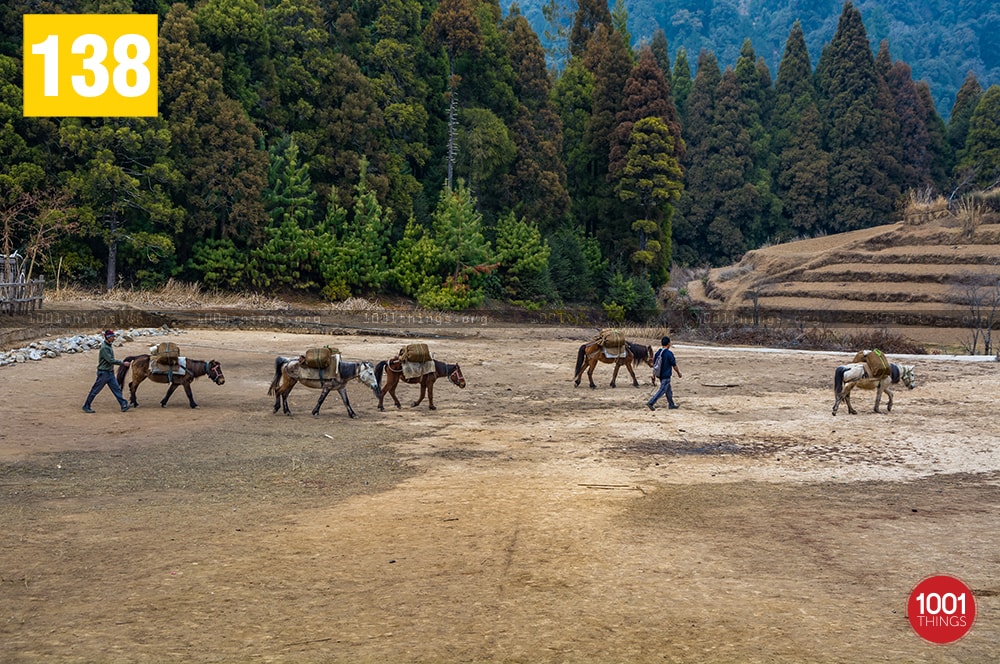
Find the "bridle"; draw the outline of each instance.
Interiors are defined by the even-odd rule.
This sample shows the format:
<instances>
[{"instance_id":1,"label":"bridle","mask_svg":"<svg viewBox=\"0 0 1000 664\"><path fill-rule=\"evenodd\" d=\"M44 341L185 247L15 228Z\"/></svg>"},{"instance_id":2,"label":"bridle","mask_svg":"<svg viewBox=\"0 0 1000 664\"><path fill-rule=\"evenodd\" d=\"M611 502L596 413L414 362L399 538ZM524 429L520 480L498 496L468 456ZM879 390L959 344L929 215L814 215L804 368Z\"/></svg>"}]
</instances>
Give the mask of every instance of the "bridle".
<instances>
[{"instance_id":1,"label":"bridle","mask_svg":"<svg viewBox=\"0 0 1000 664\"><path fill-rule=\"evenodd\" d=\"M213 360L208 363L207 375L216 385L223 385L225 378L221 368L221 364Z\"/></svg>"},{"instance_id":2,"label":"bridle","mask_svg":"<svg viewBox=\"0 0 1000 664\"><path fill-rule=\"evenodd\" d=\"M465 387L465 381L464 377L461 373L459 365L455 364L453 369L448 375L449 380L458 387L463 388Z\"/></svg>"}]
</instances>

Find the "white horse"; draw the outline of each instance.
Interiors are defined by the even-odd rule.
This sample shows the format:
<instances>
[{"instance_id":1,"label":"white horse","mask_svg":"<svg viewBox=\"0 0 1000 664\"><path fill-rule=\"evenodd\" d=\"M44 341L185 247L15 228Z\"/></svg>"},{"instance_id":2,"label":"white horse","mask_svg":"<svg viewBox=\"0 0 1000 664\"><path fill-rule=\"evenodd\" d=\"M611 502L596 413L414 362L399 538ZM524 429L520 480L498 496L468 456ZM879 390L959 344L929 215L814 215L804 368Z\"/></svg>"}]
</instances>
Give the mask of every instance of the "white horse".
<instances>
[{"instance_id":1,"label":"white horse","mask_svg":"<svg viewBox=\"0 0 1000 664\"><path fill-rule=\"evenodd\" d=\"M840 366L836 369L834 381L835 401L832 414L836 415L841 401L845 402L851 415L858 413L852 406L850 400L850 393L854 387L877 390L874 411L878 414L881 397L883 391L888 396L887 411L891 411L893 400L893 393L891 386L901 382L909 389L916 388L916 381L914 373L914 366L890 364L890 374L880 379L870 378L868 371L868 365L864 363L852 363L847 365Z\"/></svg>"},{"instance_id":2,"label":"white horse","mask_svg":"<svg viewBox=\"0 0 1000 664\"><path fill-rule=\"evenodd\" d=\"M300 364L305 358L291 359L278 356L275 362L275 373L267 395L275 395L274 414L281 408L286 415L291 415L287 401L289 393L296 383L301 383L308 387L322 390L312 413L316 417L329 392L333 390L338 391L350 417L354 418L356 414L350 404L347 393L346 386L351 379L355 379L372 389L377 398L379 394L379 387L372 362L367 360L357 361L340 361L335 375L320 379L302 377L300 370Z\"/></svg>"}]
</instances>

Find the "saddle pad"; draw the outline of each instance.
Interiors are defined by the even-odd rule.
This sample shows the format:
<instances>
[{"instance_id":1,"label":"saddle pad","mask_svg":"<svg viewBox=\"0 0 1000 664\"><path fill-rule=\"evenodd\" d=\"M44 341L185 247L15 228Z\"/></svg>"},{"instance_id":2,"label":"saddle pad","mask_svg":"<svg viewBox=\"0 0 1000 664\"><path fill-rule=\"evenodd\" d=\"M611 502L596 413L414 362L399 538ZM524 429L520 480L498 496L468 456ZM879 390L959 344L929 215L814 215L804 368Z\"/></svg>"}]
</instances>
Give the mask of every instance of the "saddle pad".
<instances>
[{"instance_id":1,"label":"saddle pad","mask_svg":"<svg viewBox=\"0 0 1000 664\"><path fill-rule=\"evenodd\" d=\"M627 354L627 350L625 346L616 347L604 346L602 349L606 358L613 359L624 358Z\"/></svg>"},{"instance_id":2,"label":"saddle pad","mask_svg":"<svg viewBox=\"0 0 1000 664\"><path fill-rule=\"evenodd\" d=\"M436 367L433 360L429 360L424 362L402 362L402 371L405 379L419 378L424 375L436 372Z\"/></svg>"},{"instance_id":3,"label":"saddle pad","mask_svg":"<svg viewBox=\"0 0 1000 664\"><path fill-rule=\"evenodd\" d=\"M150 374L184 376L186 372L186 357L181 356L176 359L176 363L166 363L158 361L151 361L150 366Z\"/></svg>"},{"instance_id":4,"label":"saddle pad","mask_svg":"<svg viewBox=\"0 0 1000 664\"><path fill-rule=\"evenodd\" d=\"M322 368L315 368L307 366L301 362L299 364L299 374L300 380L329 380L333 377L338 375L339 365L341 358L341 354L333 354L330 366Z\"/></svg>"}]
</instances>

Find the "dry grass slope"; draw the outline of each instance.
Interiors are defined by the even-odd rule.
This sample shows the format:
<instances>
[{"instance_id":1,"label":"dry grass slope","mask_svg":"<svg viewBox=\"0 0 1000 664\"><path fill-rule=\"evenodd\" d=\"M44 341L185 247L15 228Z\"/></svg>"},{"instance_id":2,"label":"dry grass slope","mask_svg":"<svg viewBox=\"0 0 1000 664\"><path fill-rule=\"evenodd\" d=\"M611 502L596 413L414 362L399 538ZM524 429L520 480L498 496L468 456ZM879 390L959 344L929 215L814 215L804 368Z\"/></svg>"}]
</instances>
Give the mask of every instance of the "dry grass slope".
<instances>
[{"instance_id":1,"label":"dry grass slope","mask_svg":"<svg viewBox=\"0 0 1000 664\"><path fill-rule=\"evenodd\" d=\"M968 290L975 285L994 287L1000 282L1000 215L983 214L971 224L959 214L909 214L904 222L768 247L748 252L737 265L710 270L706 277L687 285L693 300L725 311L744 312L751 310L755 299L760 312L811 312L843 315L845 322L868 312L900 316L952 317L959 319L969 311Z\"/></svg>"}]
</instances>

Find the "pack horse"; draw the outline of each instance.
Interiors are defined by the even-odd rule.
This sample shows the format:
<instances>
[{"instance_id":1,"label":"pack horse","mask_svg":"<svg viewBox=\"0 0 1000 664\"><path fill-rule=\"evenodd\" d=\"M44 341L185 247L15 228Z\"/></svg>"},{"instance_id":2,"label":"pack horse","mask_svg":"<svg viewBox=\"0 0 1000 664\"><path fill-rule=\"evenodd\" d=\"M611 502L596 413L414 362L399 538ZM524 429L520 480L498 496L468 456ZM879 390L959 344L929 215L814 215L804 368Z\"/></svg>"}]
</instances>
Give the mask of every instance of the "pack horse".
<instances>
[{"instance_id":1,"label":"pack horse","mask_svg":"<svg viewBox=\"0 0 1000 664\"><path fill-rule=\"evenodd\" d=\"M579 347L574 377L574 385L579 387L585 368L591 389L597 388L593 378L594 369L599 362L603 363L614 364L614 370L610 386L614 389L620 368L624 366L629 373L636 388L640 386L632 366L643 363L652 368L654 354L651 347L627 341L621 333L616 330L604 330L592 341Z\"/></svg>"},{"instance_id":2,"label":"pack horse","mask_svg":"<svg viewBox=\"0 0 1000 664\"><path fill-rule=\"evenodd\" d=\"M834 381L835 402L831 413L835 416L842 401L847 405L849 414L858 413L852 406L850 400L851 391L856 387L868 390L876 390L874 412L878 412L883 391L888 397L886 411L891 411L893 403L893 386L901 383L909 389L916 388L916 379L914 373L914 366L888 363L888 371L883 375L874 377L870 365L866 362L856 362L840 366L835 370Z\"/></svg>"},{"instance_id":3,"label":"pack horse","mask_svg":"<svg viewBox=\"0 0 1000 664\"><path fill-rule=\"evenodd\" d=\"M166 355L153 354L155 355L145 354L123 358L130 363L129 367L122 366L118 368L117 379L124 388L124 379L130 368L132 372L132 380L128 385L130 392L129 400L131 407L138 407L136 392L140 383L147 379L162 384L169 384L168 391L160 403L161 407L165 407L171 396L178 387L183 387L192 409L199 407L194 399L191 387L192 382L198 377L207 376L215 383L221 386L226 382L220 363L215 360L203 361L180 357L161 362L156 360Z\"/></svg>"},{"instance_id":4,"label":"pack horse","mask_svg":"<svg viewBox=\"0 0 1000 664\"><path fill-rule=\"evenodd\" d=\"M339 352L332 352L330 348L312 349L295 360L279 356L275 359L275 373L267 394L275 397L274 414L282 409L285 415L292 415L288 406L288 395L297 383L322 391L312 412L312 416L317 416L323 403L330 392L336 390L340 395L350 417L357 417L348 398L346 387L351 380L357 380L372 390L378 398L378 386L372 362L367 360L355 361L341 360Z\"/></svg>"}]
</instances>

